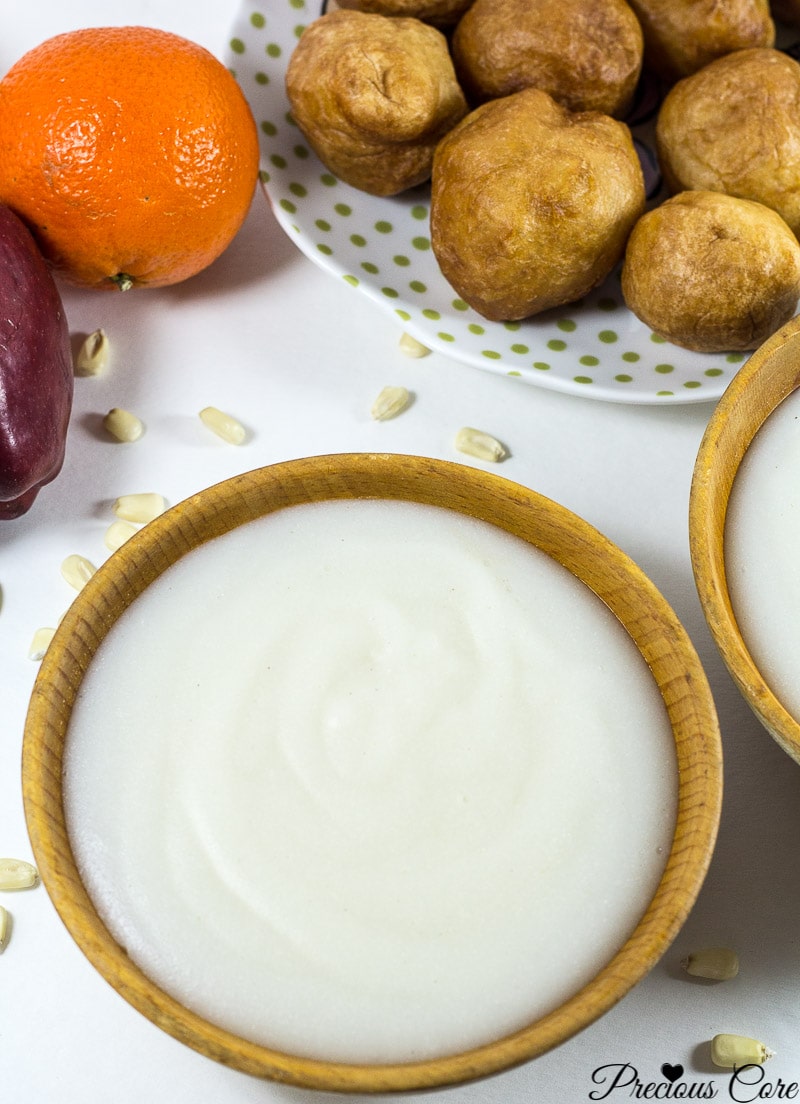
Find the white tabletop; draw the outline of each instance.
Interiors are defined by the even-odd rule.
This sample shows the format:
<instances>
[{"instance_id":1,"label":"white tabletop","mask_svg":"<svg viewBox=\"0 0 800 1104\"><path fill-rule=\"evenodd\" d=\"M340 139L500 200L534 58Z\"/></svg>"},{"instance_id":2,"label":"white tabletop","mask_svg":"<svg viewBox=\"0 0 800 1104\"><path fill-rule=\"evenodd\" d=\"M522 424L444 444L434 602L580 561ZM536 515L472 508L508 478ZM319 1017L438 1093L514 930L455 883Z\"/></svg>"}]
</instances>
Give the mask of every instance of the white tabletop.
<instances>
[{"instance_id":1,"label":"white tabletop","mask_svg":"<svg viewBox=\"0 0 800 1104\"><path fill-rule=\"evenodd\" d=\"M660 964L610 1013L570 1042L513 1072L424 1099L454 1098L467 1104L561 1104L581 1101L715 1095L721 1099L793 1098L800 1090L800 771L759 726L733 685L708 634L694 587L688 551L687 508L693 462L713 404L621 405L550 391L433 355L415 361L399 351L400 328L368 300L311 264L284 235L259 191L243 230L227 253L205 273L175 288L115 294L64 289L63 298L73 335L104 327L113 345L112 363L103 379L78 379L65 468L26 516L0 527L0 854L31 858L20 793L19 762L26 706L37 668L27 651L35 629L55 623L73 596L58 567L72 551L102 562L111 500L126 492L158 490L172 503L230 475L276 461L326 452L375 451L414 453L478 464L453 450L454 433L463 424L479 425L507 443L512 455L493 470L562 503L604 532L645 570L681 617L704 663L719 712L725 751L725 801L718 847L705 885L685 927ZM318 1094L258 1081L203 1058L165 1035L125 1003L83 959L41 887L1 899L13 914L13 935L0 961L0 1063L3 1098L16 1104L232 1104L312 1101ZM36 43L60 31L87 25L144 23L185 34L223 57L237 6L173 0L127 0L110 11L100 0L1 2L0 73ZM730 1085L730 1076L710 1065L708 1040L719 1031L758 1037L775 1051L759 1085ZM678 968L681 958L696 947L730 945L741 955L741 974L725 983L692 981ZM241 449L221 443L200 428L195 411L212 404L241 416L253 433ZM112 406L131 407L145 420L147 435L133 447L110 444L98 430L99 416ZM368 414L374 395L388 383L408 386L416 401L400 418L378 424ZM683 1076L671 1083L661 1068L682 1065ZM608 1077L623 1068L622 1083L611 1091Z\"/></svg>"}]
</instances>

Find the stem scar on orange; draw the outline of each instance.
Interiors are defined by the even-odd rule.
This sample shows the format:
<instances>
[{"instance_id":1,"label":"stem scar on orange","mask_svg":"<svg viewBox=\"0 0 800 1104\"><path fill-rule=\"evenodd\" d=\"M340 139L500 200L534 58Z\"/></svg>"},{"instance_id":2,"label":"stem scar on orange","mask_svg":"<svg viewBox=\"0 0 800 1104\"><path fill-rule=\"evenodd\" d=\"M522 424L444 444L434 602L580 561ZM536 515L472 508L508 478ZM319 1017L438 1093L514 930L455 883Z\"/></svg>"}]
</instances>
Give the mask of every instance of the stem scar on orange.
<instances>
[{"instance_id":1,"label":"stem scar on orange","mask_svg":"<svg viewBox=\"0 0 800 1104\"><path fill-rule=\"evenodd\" d=\"M52 268L70 283L93 287L159 286L177 283L199 272L224 251L243 223L255 191L259 157L257 128L245 97L230 71L206 49L177 35L148 27L85 28L50 38L21 57L0 82L0 200L27 223Z\"/></svg>"}]
</instances>

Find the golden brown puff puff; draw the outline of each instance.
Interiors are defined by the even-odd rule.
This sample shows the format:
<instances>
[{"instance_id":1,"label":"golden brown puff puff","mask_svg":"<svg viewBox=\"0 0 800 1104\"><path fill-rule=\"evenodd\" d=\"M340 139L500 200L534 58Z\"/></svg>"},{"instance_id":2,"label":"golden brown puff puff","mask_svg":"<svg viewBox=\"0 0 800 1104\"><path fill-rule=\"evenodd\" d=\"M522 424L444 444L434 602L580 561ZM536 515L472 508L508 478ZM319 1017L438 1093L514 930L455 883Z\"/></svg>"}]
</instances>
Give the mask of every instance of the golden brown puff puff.
<instances>
[{"instance_id":1,"label":"golden brown puff puff","mask_svg":"<svg viewBox=\"0 0 800 1104\"><path fill-rule=\"evenodd\" d=\"M538 87L572 111L594 110L622 118L632 100L642 65L643 39L640 24L625 0L476 0L456 26L451 46L457 74L468 97L475 103L510 94L527 87Z\"/></svg>"},{"instance_id":2,"label":"golden brown puff puff","mask_svg":"<svg viewBox=\"0 0 800 1104\"><path fill-rule=\"evenodd\" d=\"M627 125L597 112L572 114L539 89L530 89L486 103L472 112L439 143L434 161L430 215L431 244L443 275L462 298L484 317L494 320L517 320L578 299L604 280L623 253L628 234L645 207L645 190L642 171Z\"/></svg>"},{"instance_id":3,"label":"golden brown puff puff","mask_svg":"<svg viewBox=\"0 0 800 1104\"><path fill-rule=\"evenodd\" d=\"M445 37L439 30L418 20L341 10L322 16L306 27L289 61L286 76L286 87L293 117L321 161L341 180L378 197L396 194L429 179L436 142L467 112L466 101L456 78Z\"/></svg>"},{"instance_id":4,"label":"golden brown puff puff","mask_svg":"<svg viewBox=\"0 0 800 1104\"><path fill-rule=\"evenodd\" d=\"M445 27L453 26L470 6L473 0L336 0L340 9L350 9L387 16L413 17L436 26Z\"/></svg>"},{"instance_id":5,"label":"golden brown puff puff","mask_svg":"<svg viewBox=\"0 0 800 1104\"><path fill-rule=\"evenodd\" d=\"M628 0L641 22L645 44L645 65L669 83L694 73L713 60L735 50L753 47L772 47L775 41L775 31L768 0Z\"/></svg>"},{"instance_id":6,"label":"golden brown puff puff","mask_svg":"<svg viewBox=\"0 0 800 1104\"><path fill-rule=\"evenodd\" d=\"M622 271L622 290L627 307L657 333L677 345L700 352L722 352L754 349L795 314L800 293L800 244L779 214L759 203L709 191L689 191L678 194L643 216L630 235Z\"/></svg>"},{"instance_id":7,"label":"golden brown puff puff","mask_svg":"<svg viewBox=\"0 0 800 1104\"><path fill-rule=\"evenodd\" d=\"M662 104L656 124L656 143L660 164L669 190L674 193L688 189L717 191L763 203L777 211L796 234L800 233L800 64L782 52L769 48L734 51L674 85Z\"/></svg>"}]
</instances>

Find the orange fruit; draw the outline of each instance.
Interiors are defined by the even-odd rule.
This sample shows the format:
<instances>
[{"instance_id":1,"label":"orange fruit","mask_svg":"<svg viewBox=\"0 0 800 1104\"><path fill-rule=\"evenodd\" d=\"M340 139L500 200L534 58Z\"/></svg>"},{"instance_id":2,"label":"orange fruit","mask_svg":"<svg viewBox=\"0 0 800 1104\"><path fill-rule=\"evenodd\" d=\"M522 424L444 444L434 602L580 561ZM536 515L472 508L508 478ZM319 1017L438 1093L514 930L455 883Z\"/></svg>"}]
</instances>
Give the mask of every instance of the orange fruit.
<instances>
[{"instance_id":1,"label":"orange fruit","mask_svg":"<svg viewBox=\"0 0 800 1104\"><path fill-rule=\"evenodd\" d=\"M159 286L180 282L209 265L227 247L244 220L253 197L258 171L258 134L250 109L233 75L208 50L179 36L145 26L82 29L52 37L24 55L0 82L0 200L25 221L54 270L70 282L93 287Z\"/></svg>"}]
</instances>

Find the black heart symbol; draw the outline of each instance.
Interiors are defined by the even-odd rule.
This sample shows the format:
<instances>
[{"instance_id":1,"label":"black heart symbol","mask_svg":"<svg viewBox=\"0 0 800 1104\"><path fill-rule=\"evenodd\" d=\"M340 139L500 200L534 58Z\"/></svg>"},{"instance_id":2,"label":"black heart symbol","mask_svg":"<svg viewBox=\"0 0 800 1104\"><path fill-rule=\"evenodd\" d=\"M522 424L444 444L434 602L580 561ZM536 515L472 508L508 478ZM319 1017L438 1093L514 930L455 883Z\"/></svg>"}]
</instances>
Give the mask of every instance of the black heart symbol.
<instances>
[{"instance_id":1,"label":"black heart symbol","mask_svg":"<svg viewBox=\"0 0 800 1104\"><path fill-rule=\"evenodd\" d=\"M681 1064L673 1065L666 1063L661 1066L661 1071L666 1080L672 1083L681 1078L684 1072L684 1068Z\"/></svg>"}]
</instances>

